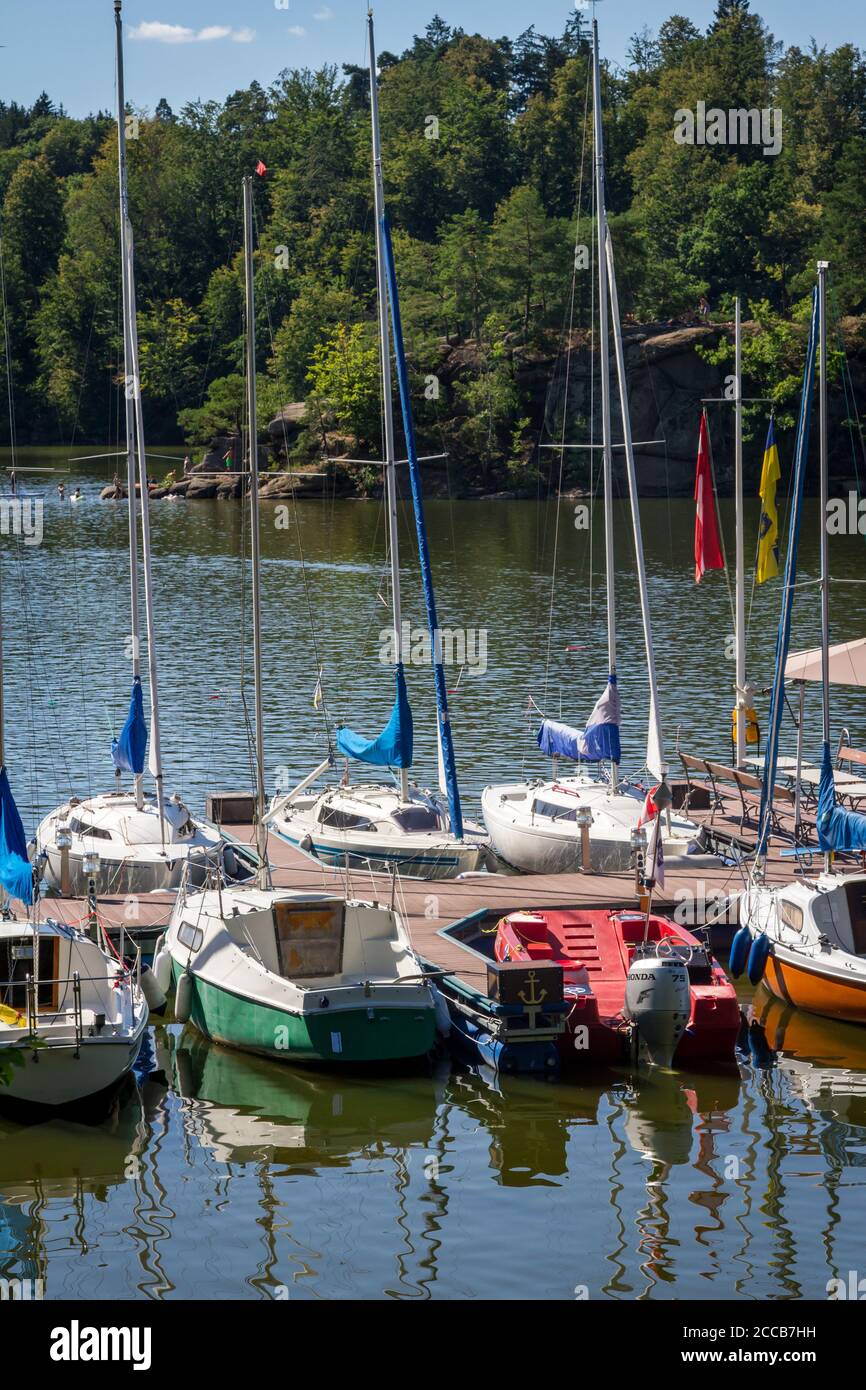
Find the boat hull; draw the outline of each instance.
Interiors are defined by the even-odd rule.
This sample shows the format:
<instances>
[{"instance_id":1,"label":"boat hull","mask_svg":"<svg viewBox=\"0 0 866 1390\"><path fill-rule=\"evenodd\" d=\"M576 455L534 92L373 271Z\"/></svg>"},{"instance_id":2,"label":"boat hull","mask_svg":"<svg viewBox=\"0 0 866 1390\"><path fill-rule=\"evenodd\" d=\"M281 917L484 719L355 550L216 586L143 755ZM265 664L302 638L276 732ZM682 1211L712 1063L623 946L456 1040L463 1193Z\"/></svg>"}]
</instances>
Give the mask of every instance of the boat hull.
<instances>
[{"instance_id":1,"label":"boat hull","mask_svg":"<svg viewBox=\"0 0 866 1390\"><path fill-rule=\"evenodd\" d=\"M435 1038L435 1016L433 1008L402 1008L373 1005L307 1014L274 1007L236 994L193 973L190 1019L196 1027L213 1041L282 1061L330 1065L365 1064L420 1058L432 1049ZM182 971L174 959L172 968L175 985Z\"/></svg>"},{"instance_id":2,"label":"boat hull","mask_svg":"<svg viewBox=\"0 0 866 1390\"><path fill-rule=\"evenodd\" d=\"M508 799L504 802L496 788L486 788L482 794L482 815L495 854L507 864L523 873L538 874L576 873L583 871L583 851L580 832L547 823L518 817L508 810ZM608 817L601 815L596 818L590 832L590 862L594 873L628 873L633 866L633 855L628 828L612 825L607 834L605 828ZM666 860L671 861L688 854L689 839L682 835L663 835L663 849ZM629 797L611 798L617 810L626 809L636 825L642 804ZM689 862L692 867L715 862L713 855L689 855Z\"/></svg>"},{"instance_id":3,"label":"boat hull","mask_svg":"<svg viewBox=\"0 0 866 1390\"><path fill-rule=\"evenodd\" d=\"M116 1040L83 1042L77 1059L71 1047L58 1048L42 1047L36 1053L24 1051L24 1066L14 1066L10 1083L0 1088L0 1099L51 1109L56 1109L81 1103L105 1092L120 1082L130 1071L137 1057L146 1025L144 1014L135 1032L126 1038Z\"/></svg>"},{"instance_id":4,"label":"boat hull","mask_svg":"<svg viewBox=\"0 0 866 1390\"><path fill-rule=\"evenodd\" d=\"M394 866L402 876L428 880L453 878L462 873L482 870L487 864L487 847L464 842L441 848L402 850L396 848L383 851L380 845L367 844L356 846L318 836L313 841L308 834L294 834L275 823L270 827L283 840L329 866L377 872L389 872Z\"/></svg>"},{"instance_id":5,"label":"boat hull","mask_svg":"<svg viewBox=\"0 0 866 1390\"><path fill-rule=\"evenodd\" d=\"M817 969L806 969L776 945L768 958L764 980L768 989L781 1001L816 1014L860 1024L866 1024L866 977L859 981L849 979L843 980Z\"/></svg>"}]
</instances>

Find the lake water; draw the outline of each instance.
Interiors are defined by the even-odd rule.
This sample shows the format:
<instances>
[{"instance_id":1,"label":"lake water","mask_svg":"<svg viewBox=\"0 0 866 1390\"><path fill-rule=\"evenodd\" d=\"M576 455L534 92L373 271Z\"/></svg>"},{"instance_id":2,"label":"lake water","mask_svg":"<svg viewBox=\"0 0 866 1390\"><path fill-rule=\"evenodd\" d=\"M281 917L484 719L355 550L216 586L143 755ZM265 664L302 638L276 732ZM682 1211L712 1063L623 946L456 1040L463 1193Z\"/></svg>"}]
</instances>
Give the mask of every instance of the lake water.
<instances>
[{"instance_id":1,"label":"lake water","mask_svg":"<svg viewBox=\"0 0 866 1390\"><path fill-rule=\"evenodd\" d=\"M503 1081L438 1065L425 1074L356 1079L300 1073L212 1046L176 1025L154 1027L137 1076L105 1123L0 1127L0 1277L43 1278L46 1298L344 1298L823 1298L827 1280L857 1269L866 1204L866 1032L783 1011L761 994L753 1006L764 1031L730 1071L710 1075L613 1073L588 1085ZM580 724L604 686L606 663L601 508L592 509L591 531L575 526L575 502L441 502L427 506L441 626L464 633L466 663L449 668L456 756L470 815L486 782L541 770L527 701ZM25 490L43 505L41 545L2 540L6 763L27 830L67 793L103 790L111 783L110 742L128 707L126 507L97 500L106 466L60 476L84 493L77 506L56 497L57 474L18 473ZM268 791L299 779L325 756L327 735L312 698L320 665L330 718L372 733L386 721L394 687L379 654L389 617L382 504L325 500L262 510L265 725ZM167 784L200 809L205 792L251 786L240 679L251 672L244 514L238 503L161 503L152 505L162 740ZM645 500L642 510L665 736L673 769L676 748L728 756L733 672L730 599L721 573L692 583L693 504ZM644 759L646 692L628 507L619 503L616 516L619 657L625 769L639 772ZM780 592L778 581L748 593L750 678L758 688L770 684ZM818 643L818 512L810 502L804 525L793 647ZM430 667L407 671L415 718L418 780L436 778ZM832 640L864 636L859 588L838 583L832 591ZM416 629L425 621L408 510L403 509L404 618ZM858 690L834 689L833 738L847 725L855 745L866 740L866 704ZM838 581L866 578L863 537L833 537L830 563ZM821 723L817 690L808 691L806 753L817 757ZM63 467L61 455L35 453L19 463ZM754 555L757 505L751 504L745 553ZM722 503L730 547L733 515Z\"/></svg>"}]
</instances>

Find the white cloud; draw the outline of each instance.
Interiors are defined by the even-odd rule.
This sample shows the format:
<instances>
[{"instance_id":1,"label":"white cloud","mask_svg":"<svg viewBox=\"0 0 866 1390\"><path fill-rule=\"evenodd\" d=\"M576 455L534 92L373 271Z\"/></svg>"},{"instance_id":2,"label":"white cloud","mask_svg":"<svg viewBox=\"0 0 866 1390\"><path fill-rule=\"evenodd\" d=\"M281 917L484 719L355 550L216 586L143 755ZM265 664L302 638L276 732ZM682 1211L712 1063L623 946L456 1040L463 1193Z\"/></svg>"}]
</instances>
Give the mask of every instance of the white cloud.
<instances>
[{"instance_id":1,"label":"white cloud","mask_svg":"<svg viewBox=\"0 0 866 1390\"><path fill-rule=\"evenodd\" d=\"M334 18L334 10L329 6L325 5L314 11L313 18L318 21L323 22L328 21Z\"/></svg>"},{"instance_id":2,"label":"white cloud","mask_svg":"<svg viewBox=\"0 0 866 1390\"><path fill-rule=\"evenodd\" d=\"M295 25L289 27L287 32L296 37L301 37L305 36L306 32L305 28L303 26Z\"/></svg>"},{"instance_id":3,"label":"white cloud","mask_svg":"<svg viewBox=\"0 0 866 1390\"><path fill-rule=\"evenodd\" d=\"M185 26L155 21L146 21L131 29L129 36L133 39L170 44L184 44L198 42L210 42L228 38L234 42L251 42L255 36L255 31L249 28L233 30L229 26L217 25L207 26L197 30Z\"/></svg>"}]
</instances>

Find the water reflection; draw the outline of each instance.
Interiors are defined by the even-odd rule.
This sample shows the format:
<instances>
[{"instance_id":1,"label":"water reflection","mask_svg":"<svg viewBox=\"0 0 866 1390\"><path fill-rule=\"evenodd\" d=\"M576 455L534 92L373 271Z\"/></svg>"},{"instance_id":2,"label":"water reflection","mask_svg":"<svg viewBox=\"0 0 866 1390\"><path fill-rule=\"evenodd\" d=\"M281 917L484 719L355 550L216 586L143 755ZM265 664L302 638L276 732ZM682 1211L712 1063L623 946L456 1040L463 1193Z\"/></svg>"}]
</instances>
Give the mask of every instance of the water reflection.
<instances>
[{"instance_id":1,"label":"water reflection","mask_svg":"<svg viewBox=\"0 0 866 1390\"><path fill-rule=\"evenodd\" d=\"M623 1071L596 1083L550 1084L437 1066L421 1075L355 1078L300 1071L225 1050L176 1025L156 1028L136 1075L99 1125L0 1123L0 1276L44 1279L47 1297L376 1298L409 1299L475 1297L661 1299L823 1297L827 1281L855 1268L864 1202L862 1170L866 1163L866 1038L860 1031L794 1013L759 991L754 1002L754 1025L766 1035L765 1066L744 1051L738 1067L710 1074Z\"/></svg>"}]
</instances>

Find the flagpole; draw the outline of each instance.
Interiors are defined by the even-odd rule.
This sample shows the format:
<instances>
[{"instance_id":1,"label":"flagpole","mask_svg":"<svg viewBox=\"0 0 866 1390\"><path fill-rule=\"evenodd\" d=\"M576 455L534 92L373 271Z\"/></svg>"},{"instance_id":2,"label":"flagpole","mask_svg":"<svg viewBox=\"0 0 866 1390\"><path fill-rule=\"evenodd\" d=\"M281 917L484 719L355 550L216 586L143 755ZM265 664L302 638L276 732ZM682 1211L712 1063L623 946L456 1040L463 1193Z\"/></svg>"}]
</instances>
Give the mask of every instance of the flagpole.
<instances>
[{"instance_id":1,"label":"flagpole","mask_svg":"<svg viewBox=\"0 0 866 1390\"><path fill-rule=\"evenodd\" d=\"M829 748L830 732L829 618L829 549L827 525L827 513L829 488L828 473L828 435L826 281L829 261L818 261L818 315L820 372L819 377L819 451L820 473L820 578L821 600L821 668L822 690L822 737L824 748ZM831 865L831 853L824 851L824 870L829 873Z\"/></svg>"},{"instance_id":2,"label":"flagpole","mask_svg":"<svg viewBox=\"0 0 866 1390\"><path fill-rule=\"evenodd\" d=\"M736 655L735 690L736 732L736 768L744 767L746 749L746 699L745 695L746 677L744 540L743 456L742 377L742 344L741 301L738 295L735 301L735 547L735 633Z\"/></svg>"},{"instance_id":3,"label":"flagpole","mask_svg":"<svg viewBox=\"0 0 866 1390\"><path fill-rule=\"evenodd\" d=\"M402 631L396 472L388 307L382 225L384 198L380 135L375 41L372 11L367 13L374 197L377 301L381 381L382 385L385 457L384 466L389 541L395 666L403 663L403 635ZM401 802L409 802L408 768L399 768ZM437 735L441 747L441 735L437 719Z\"/></svg>"},{"instance_id":4,"label":"flagpole","mask_svg":"<svg viewBox=\"0 0 866 1390\"><path fill-rule=\"evenodd\" d=\"M255 345L255 307L253 261L253 222L252 175L246 175L243 180L244 258L245 280L245 340L247 403L247 421L252 583L255 753L256 775L256 838L259 861L256 876L257 887L266 889L271 886L268 853L268 831L263 819L265 812L264 749L261 653L260 540L259 521L256 370Z\"/></svg>"},{"instance_id":5,"label":"flagpole","mask_svg":"<svg viewBox=\"0 0 866 1390\"><path fill-rule=\"evenodd\" d=\"M608 300L605 254L606 222L605 191L605 170L601 110L600 73L597 20L592 21L593 63L593 124L598 276L599 350L602 438L608 660L609 675L616 679L615 573L614 559L610 376ZM611 787L615 793L618 788L617 763L611 761Z\"/></svg>"}]
</instances>

